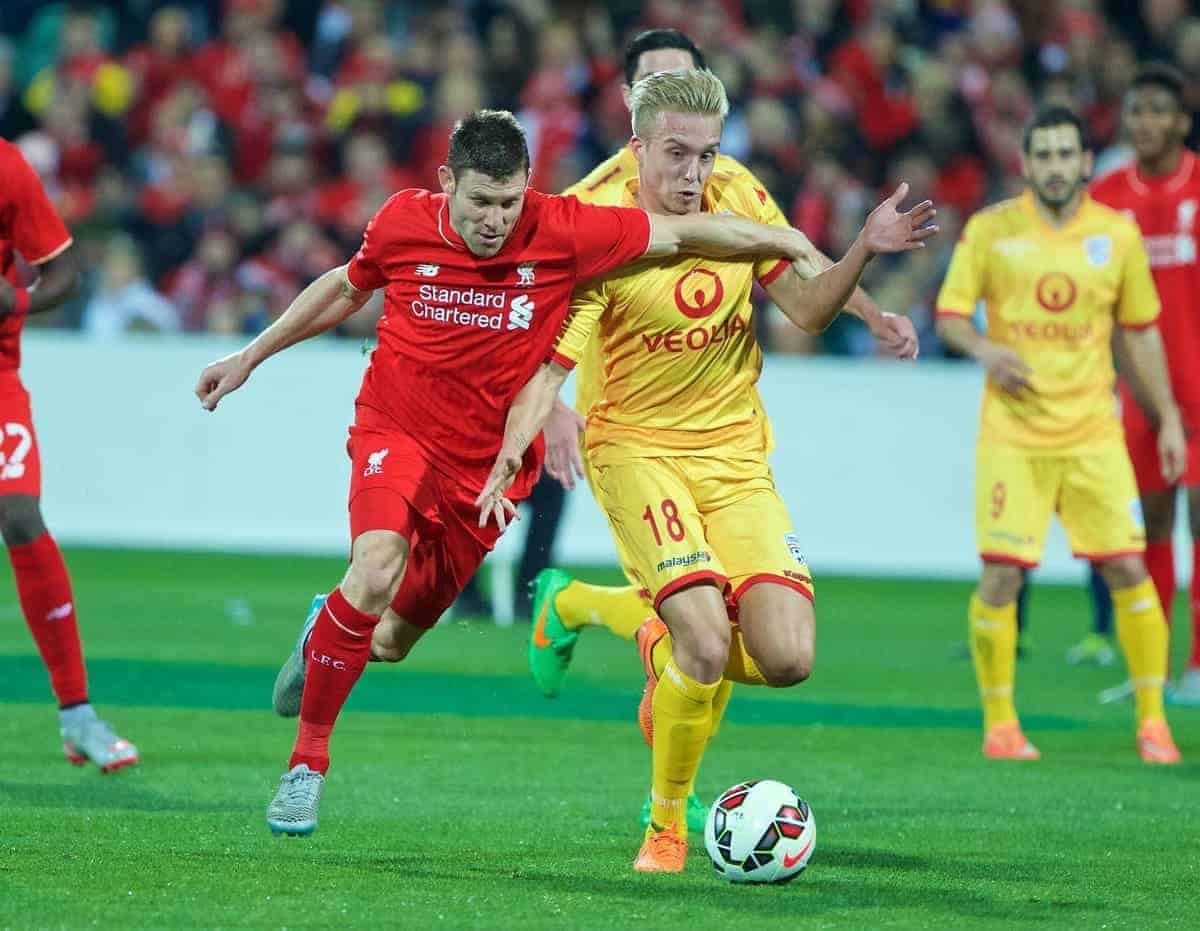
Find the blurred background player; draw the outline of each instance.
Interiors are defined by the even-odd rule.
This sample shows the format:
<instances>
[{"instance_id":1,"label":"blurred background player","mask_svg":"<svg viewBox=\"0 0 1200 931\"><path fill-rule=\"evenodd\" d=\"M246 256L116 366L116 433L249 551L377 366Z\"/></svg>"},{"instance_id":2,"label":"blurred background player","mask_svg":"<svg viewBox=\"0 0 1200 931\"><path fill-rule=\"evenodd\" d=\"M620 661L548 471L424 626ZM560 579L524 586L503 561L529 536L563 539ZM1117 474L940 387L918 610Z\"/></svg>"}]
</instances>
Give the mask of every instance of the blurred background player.
<instances>
[{"instance_id":1,"label":"blurred background player","mask_svg":"<svg viewBox=\"0 0 1200 931\"><path fill-rule=\"evenodd\" d=\"M1143 386L1158 426L1157 443L1164 480L1172 486L1183 473L1186 451L1183 430L1171 391L1156 319L1160 308L1140 235L1130 220L1090 199L1083 188L1093 164L1080 118L1063 107L1040 110L1026 130L1023 147L1029 191L976 214L967 224L938 299L939 331L946 342L978 360L986 369L976 470L976 530L984 570L969 608L969 636L984 712L984 755L993 759L1037 760L1039 753L1021 731L1013 701L1017 596L1026 572L1039 562L1050 517L1057 511L1075 555L1098 565L1113 596L1118 634L1135 688L1138 752L1146 763L1177 763L1180 759L1165 718L1162 693L1167 661L1167 627L1142 557L1145 533L1137 504L1137 488L1114 405L1111 341L1117 325L1131 377ZM986 338L976 331L971 317L982 299L989 323Z\"/></svg>"},{"instance_id":2,"label":"blurred background player","mask_svg":"<svg viewBox=\"0 0 1200 931\"><path fill-rule=\"evenodd\" d=\"M47 311L65 300L76 286L78 271L70 234L50 202L39 179L15 146L0 138L0 527L12 567L21 608L49 675L57 701L64 752L73 764L92 762L106 772L138 763L137 747L115 733L108 723L98 718L89 700L87 678L70 579L57 543L46 528L40 507L41 481L40 457L28 394L19 377L21 331L27 315ZM31 272L34 280L27 288L21 285L23 267Z\"/></svg>"},{"instance_id":3,"label":"blurred background player","mask_svg":"<svg viewBox=\"0 0 1200 931\"><path fill-rule=\"evenodd\" d=\"M925 225L934 212L927 201L900 215L896 208L908 190L904 184L873 213L845 259L808 281L787 261L733 262L674 258L634 264L577 290L570 321L552 359L515 401L493 479L516 473L529 438L542 425L569 370L598 339L607 377L589 415L585 438L598 503L607 514L623 569L650 597L659 631L638 636L648 682L639 716L652 752L652 818L633 869L644 872L681 872L688 853L686 811L699 763L713 730L714 706L728 679L785 688L808 678L816 648L812 580L792 524L766 463L771 435L755 389L763 361L752 325L751 289L756 279L796 326L819 333L838 315L872 255L916 248L936 229ZM631 104L638 177L627 184L621 204L670 214L729 213L766 223L781 220L741 170L714 170L728 104L723 85L710 71L689 69L652 74L633 85ZM492 509L484 489L484 517ZM739 622L731 633L730 609Z\"/></svg>"},{"instance_id":4,"label":"blurred background player","mask_svg":"<svg viewBox=\"0 0 1200 931\"><path fill-rule=\"evenodd\" d=\"M547 569L535 578L529 658L532 676L546 697L557 697L583 627L600 626L632 642L645 623L647 638L662 634L652 605L636 585L608 586L588 584L559 569ZM652 29L638 34L624 51L622 96L628 111L632 85L651 74L705 68L704 55L687 35L672 29ZM591 488L595 487L582 436L577 456L555 458L549 439L555 419L587 416L603 389L604 370L600 340L593 335L575 370L575 410L559 401L547 424L547 469L565 483L572 483L574 474L587 475ZM565 192L593 204L620 204L626 200L628 184L638 178L638 163L628 143ZM862 320L889 354L911 359L916 357L916 337L910 321L880 311L860 287L848 302L847 309ZM785 226L788 222L763 184L735 159L718 152L713 170L753 189L771 222ZM696 831L702 828L708 807L693 793L688 806L689 825ZM813 246L801 269L810 276L834 263ZM713 726L716 730L729 697L730 682L725 684L714 706ZM650 801L648 797L640 812L643 827L650 822ZM654 642L638 643L643 652L654 648Z\"/></svg>"},{"instance_id":5,"label":"blurred background player","mask_svg":"<svg viewBox=\"0 0 1200 931\"><path fill-rule=\"evenodd\" d=\"M1119 381L1125 438L1140 493L1146 528L1146 563L1169 625L1175 596L1175 554L1172 542L1180 487L1186 492L1189 526L1194 540L1190 606L1191 650L1176 687L1168 690L1168 701L1184 704L1200 704L1200 319L1194 305L1200 290L1200 257L1197 253L1196 225L1200 208L1200 169L1195 155L1184 146L1193 122L1183 100L1184 78L1173 66L1153 62L1138 70L1124 101L1123 121L1136 156L1134 162L1096 181L1091 188L1092 198L1132 217L1141 230L1162 309L1158 320L1172 388L1188 442L1186 471L1174 480L1165 477L1156 442L1157 422L1152 401L1137 380L1137 369L1123 364ZM1132 695L1132 684L1109 691L1109 698Z\"/></svg>"}]
</instances>

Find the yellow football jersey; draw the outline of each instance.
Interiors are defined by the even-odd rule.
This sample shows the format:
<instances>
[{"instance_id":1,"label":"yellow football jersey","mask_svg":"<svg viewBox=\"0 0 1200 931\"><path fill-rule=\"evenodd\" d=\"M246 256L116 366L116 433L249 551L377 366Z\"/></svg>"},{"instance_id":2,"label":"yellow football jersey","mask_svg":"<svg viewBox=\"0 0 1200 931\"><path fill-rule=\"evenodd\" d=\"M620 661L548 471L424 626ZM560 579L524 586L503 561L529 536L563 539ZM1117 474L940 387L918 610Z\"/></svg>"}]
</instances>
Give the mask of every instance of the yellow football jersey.
<instances>
[{"instance_id":1,"label":"yellow football jersey","mask_svg":"<svg viewBox=\"0 0 1200 931\"><path fill-rule=\"evenodd\" d=\"M555 350L555 359L566 366L576 365L598 346L598 397L586 406L585 441L589 457L596 462L636 456L660 456L716 449L728 457L759 457L769 449L770 432L756 387L763 357L753 331L751 293L754 281L769 282L787 267L787 260L771 259L754 262L672 257L634 263L576 290L572 300L572 313ZM702 211L727 213L785 226L787 222L769 196L736 162L734 168L714 168L703 195ZM626 180L620 204L637 205L637 176Z\"/></svg>"},{"instance_id":2,"label":"yellow football jersey","mask_svg":"<svg viewBox=\"0 0 1200 931\"><path fill-rule=\"evenodd\" d=\"M1111 348L1114 323L1130 328L1154 324L1159 312L1159 302L1138 228L1131 220L1085 196L1077 214L1063 227L1054 227L1039 215L1031 191L978 212L970 219L957 246L937 302L938 313L971 317L979 300L985 304L988 340L1015 350L1032 369L1033 396L1016 398L988 382L983 392L980 441L1060 454L1121 433L1113 393L1115 376Z\"/></svg>"},{"instance_id":3,"label":"yellow football jersey","mask_svg":"<svg viewBox=\"0 0 1200 931\"><path fill-rule=\"evenodd\" d=\"M580 181L568 188L562 193L575 196L586 203L608 206L627 205L627 184L638 179L638 164L631 148L627 145L600 164ZM591 339L583 351L575 371L576 392L575 403L576 409L584 418L601 395L604 377L601 341L597 336ZM714 168L714 176L718 174L729 178L738 177L753 187L769 215L775 219L764 221L787 225L786 219L767 190L745 166L729 156L718 154Z\"/></svg>"}]
</instances>

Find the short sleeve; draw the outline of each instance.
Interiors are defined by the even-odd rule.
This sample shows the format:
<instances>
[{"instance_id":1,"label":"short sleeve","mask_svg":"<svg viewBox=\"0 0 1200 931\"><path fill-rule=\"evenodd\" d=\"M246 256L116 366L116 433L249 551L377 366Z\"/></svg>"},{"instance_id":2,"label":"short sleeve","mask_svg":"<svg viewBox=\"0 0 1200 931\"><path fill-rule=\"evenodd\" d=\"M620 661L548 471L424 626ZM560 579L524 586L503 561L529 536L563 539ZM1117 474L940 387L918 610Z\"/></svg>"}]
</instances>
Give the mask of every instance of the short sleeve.
<instances>
[{"instance_id":1,"label":"short sleeve","mask_svg":"<svg viewBox=\"0 0 1200 931\"><path fill-rule=\"evenodd\" d=\"M590 205L571 197L573 221L571 225L578 277L583 279L601 275L641 257L646 253L650 242L650 216L639 208Z\"/></svg>"},{"instance_id":2,"label":"short sleeve","mask_svg":"<svg viewBox=\"0 0 1200 931\"><path fill-rule=\"evenodd\" d=\"M757 208L753 219L764 224L790 228L790 223L770 193L751 175L749 179L751 186L750 196ZM764 287L768 286L786 270L791 263L788 259L773 257L756 262L754 272L755 279Z\"/></svg>"},{"instance_id":3,"label":"short sleeve","mask_svg":"<svg viewBox=\"0 0 1200 931\"><path fill-rule=\"evenodd\" d=\"M1150 268L1147 254L1140 235L1135 234L1128 237L1128 245L1122 269L1122 276L1116 312L1116 318L1119 325L1128 328L1143 328L1155 324L1160 312L1160 302Z\"/></svg>"},{"instance_id":4,"label":"short sleeve","mask_svg":"<svg viewBox=\"0 0 1200 931\"><path fill-rule=\"evenodd\" d=\"M72 237L51 203L39 178L15 146L8 146L7 170L11 173L3 181L11 191L11 201L15 207L12 226L12 241L15 248L30 265L38 265L46 262L62 253L72 242Z\"/></svg>"},{"instance_id":5,"label":"short sleeve","mask_svg":"<svg viewBox=\"0 0 1200 931\"><path fill-rule=\"evenodd\" d=\"M360 291L372 291L385 286L387 279L384 270L384 250L391 238L389 234L395 213L400 207L401 193L392 196L368 222L360 247L348 264L347 277L353 287Z\"/></svg>"},{"instance_id":6,"label":"short sleeve","mask_svg":"<svg viewBox=\"0 0 1200 931\"><path fill-rule=\"evenodd\" d=\"M572 369L582 359L594 329L609 302L606 282L600 281L591 286L579 288L572 296L570 312L564 324L563 329L549 359L568 369Z\"/></svg>"},{"instance_id":7,"label":"short sleeve","mask_svg":"<svg viewBox=\"0 0 1200 931\"><path fill-rule=\"evenodd\" d=\"M950 265L935 305L938 316L952 316L973 317L983 290L983 280L981 256L984 245L977 218L973 218L967 225L953 252Z\"/></svg>"}]
</instances>

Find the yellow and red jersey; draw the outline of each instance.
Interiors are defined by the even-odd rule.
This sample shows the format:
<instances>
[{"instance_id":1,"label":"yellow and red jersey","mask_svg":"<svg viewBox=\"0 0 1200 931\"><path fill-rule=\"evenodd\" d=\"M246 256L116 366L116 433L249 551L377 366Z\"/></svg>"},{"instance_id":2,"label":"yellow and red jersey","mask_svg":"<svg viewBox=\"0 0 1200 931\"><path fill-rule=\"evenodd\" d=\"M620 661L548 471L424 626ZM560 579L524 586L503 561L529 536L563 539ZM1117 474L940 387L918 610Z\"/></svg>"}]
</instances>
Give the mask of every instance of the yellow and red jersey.
<instances>
[{"instance_id":1,"label":"yellow and red jersey","mask_svg":"<svg viewBox=\"0 0 1200 931\"><path fill-rule=\"evenodd\" d=\"M770 447L770 432L756 387L763 358L753 332L751 290L756 279L766 284L787 267L786 260L732 261L674 257L640 261L578 288L573 297L571 317L555 350L555 360L568 367L584 362L595 368L581 374L578 407L587 418L585 442L592 461L633 457L681 455L716 449L731 457L758 457ZM761 222L788 225L774 201L742 166L717 164L704 191L702 211L742 216ZM608 203L630 206L637 204L637 174L625 179L620 197ZM605 176L604 165L592 175Z\"/></svg>"},{"instance_id":2,"label":"yellow and red jersey","mask_svg":"<svg viewBox=\"0 0 1200 931\"><path fill-rule=\"evenodd\" d=\"M1114 324L1129 327L1154 325L1159 313L1159 302L1138 227L1125 216L1085 196L1075 216L1061 227L1052 226L1038 212L1031 192L977 212L967 224L938 297L937 313L972 317L979 300L985 305L988 340L1015 350L1032 369L1033 395L1016 398L988 382L983 393L980 441L1060 454L1120 434L1113 391L1115 376L1110 345Z\"/></svg>"},{"instance_id":3,"label":"yellow and red jersey","mask_svg":"<svg viewBox=\"0 0 1200 931\"><path fill-rule=\"evenodd\" d=\"M586 176L563 192L575 196L583 202L606 206L628 205L628 186L631 181L636 182L638 177L638 163L630 147L626 145L618 152L600 164ZM601 395L604 378L601 340L597 336L589 341L579 359L575 373L576 393L575 408L584 418ZM728 178L739 178L752 187L770 219L765 221L787 226L786 219L769 193L753 174L734 158L718 154L713 173Z\"/></svg>"}]
</instances>

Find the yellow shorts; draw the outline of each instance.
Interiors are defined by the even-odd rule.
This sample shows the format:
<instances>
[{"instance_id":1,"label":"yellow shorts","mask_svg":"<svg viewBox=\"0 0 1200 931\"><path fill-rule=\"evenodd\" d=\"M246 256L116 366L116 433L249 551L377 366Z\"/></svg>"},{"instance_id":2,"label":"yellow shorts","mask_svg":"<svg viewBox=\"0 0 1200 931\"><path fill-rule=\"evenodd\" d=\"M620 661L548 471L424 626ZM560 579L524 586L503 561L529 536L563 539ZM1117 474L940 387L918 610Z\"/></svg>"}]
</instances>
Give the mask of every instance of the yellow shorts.
<instances>
[{"instance_id":1,"label":"yellow shorts","mask_svg":"<svg viewBox=\"0 0 1200 931\"><path fill-rule=\"evenodd\" d=\"M977 449L976 478L976 528L978 549L984 560L1008 563L1031 569L1040 562L1050 518L1056 511L1065 529L1073 553L1079 558L1096 561L1144 552L1145 532L1134 472L1123 443L1119 439L1078 454L1063 456L1030 455L1026 450L982 444Z\"/></svg>"},{"instance_id":2,"label":"yellow shorts","mask_svg":"<svg viewBox=\"0 0 1200 931\"><path fill-rule=\"evenodd\" d=\"M692 583L709 581L720 587L732 605L755 582L773 582L791 587L812 601L813 583L789 514L774 485L768 465L763 461L728 459L711 456L672 456L588 466L597 501L608 517L619 557L627 576L650 597L656 610L667 596Z\"/></svg>"}]
</instances>

